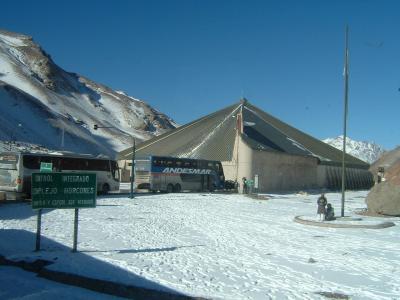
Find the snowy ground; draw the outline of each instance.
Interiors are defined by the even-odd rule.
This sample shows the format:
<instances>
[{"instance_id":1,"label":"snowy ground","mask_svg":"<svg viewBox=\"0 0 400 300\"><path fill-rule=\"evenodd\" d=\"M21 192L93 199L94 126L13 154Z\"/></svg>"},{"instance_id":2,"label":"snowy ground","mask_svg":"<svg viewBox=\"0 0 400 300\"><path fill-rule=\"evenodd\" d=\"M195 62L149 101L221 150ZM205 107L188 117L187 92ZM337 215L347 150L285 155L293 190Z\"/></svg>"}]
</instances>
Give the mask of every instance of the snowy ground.
<instances>
[{"instance_id":1,"label":"snowy ground","mask_svg":"<svg viewBox=\"0 0 400 300\"><path fill-rule=\"evenodd\" d=\"M35 242L36 222L35 212L26 204L9 204L0 206L0 254L15 259L47 259L55 262L46 268L160 290L182 292L186 294L216 299L323 299L319 292L341 293L355 299L400 299L400 218L381 219L362 216L362 222L370 224L374 222L393 221L397 226L379 230L328 228L308 226L292 222L296 215L313 217L316 211L316 200L319 195L270 195L269 200L255 200L239 195L201 194L162 194L158 195L141 195L133 199L118 195L98 199L98 208L80 210L78 254L70 253L73 233L73 210L47 210L42 218L43 250L39 253L33 252ZM346 215L353 216L355 210L363 209L366 192L347 192L346 197ZM327 193L328 202L333 203L336 213L340 212L340 193ZM1 276L6 268L0 266L0 280L3 289L5 279Z\"/></svg>"}]
</instances>

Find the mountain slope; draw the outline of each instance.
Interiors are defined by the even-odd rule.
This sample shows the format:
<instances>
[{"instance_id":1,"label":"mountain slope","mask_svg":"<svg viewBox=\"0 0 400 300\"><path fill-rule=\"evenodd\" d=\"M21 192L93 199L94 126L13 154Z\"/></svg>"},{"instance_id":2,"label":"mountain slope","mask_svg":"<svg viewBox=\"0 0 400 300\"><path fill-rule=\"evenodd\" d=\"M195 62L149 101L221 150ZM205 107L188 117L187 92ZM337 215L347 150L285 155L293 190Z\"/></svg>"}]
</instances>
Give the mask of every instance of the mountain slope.
<instances>
[{"instance_id":1,"label":"mountain slope","mask_svg":"<svg viewBox=\"0 0 400 300\"><path fill-rule=\"evenodd\" d=\"M382 155L375 163L371 165L370 170L374 175L378 173L378 169L384 167L384 176L387 181L400 186L400 146Z\"/></svg>"},{"instance_id":2,"label":"mountain slope","mask_svg":"<svg viewBox=\"0 0 400 300\"><path fill-rule=\"evenodd\" d=\"M370 167L370 170L373 174L377 183L378 171L381 171L380 174L383 178L381 182L375 185L367 196L366 201L368 207L368 211L372 213L400 216L400 147L394 148L394 150L387 152ZM382 174L382 170L385 172Z\"/></svg>"},{"instance_id":3,"label":"mountain slope","mask_svg":"<svg viewBox=\"0 0 400 300\"><path fill-rule=\"evenodd\" d=\"M169 118L142 101L128 96L122 92L118 92L98 83L74 73L66 72L52 61L51 57L46 53L28 36L0 30L0 140L15 140L39 144L54 149L63 149L72 151L112 155L132 144L132 136L136 138L138 142L142 141L176 127L175 123ZM92 128L94 124L104 127L96 131Z\"/></svg>"},{"instance_id":4,"label":"mountain slope","mask_svg":"<svg viewBox=\"0 0 400 300\"><path fill-rule=\"evenodd\" d=\"M346 140L346 153L347 153L366 162L371 164L379 158L385 151L382 147L372 142L360 141L356 141L351 139L347 137ZM343 137L342 135L335 138L327 138L322 141L340 150L344 149L343 148Z\"/></svg>"}]
</instances>

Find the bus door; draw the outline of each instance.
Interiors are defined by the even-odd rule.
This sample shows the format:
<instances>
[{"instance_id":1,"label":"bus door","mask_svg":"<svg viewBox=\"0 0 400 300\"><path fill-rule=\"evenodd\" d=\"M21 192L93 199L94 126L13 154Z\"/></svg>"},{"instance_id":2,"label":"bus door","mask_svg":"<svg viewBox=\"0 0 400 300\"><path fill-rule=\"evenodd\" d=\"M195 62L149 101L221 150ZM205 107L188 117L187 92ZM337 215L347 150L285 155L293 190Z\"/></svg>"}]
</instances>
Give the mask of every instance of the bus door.
<instances>
[{"instance_id":1,"label":"bus door","mask_svg":"<svg viewBox=\"0 0 400 300\"><path fill-rule=\"evenodd\" d=\"M205 175L204 174L200 175L201 177L200 186L200 190L203 191L206 189L205 184Z\"/></svg>"},{"instance_id":2,"label":"bus door","mask_svg":"<svg viewBox=\"0 0 400 300\"><path fill-rule=\"evenodd\" d=\"M210 191L215 191L215 190L218 186L218 179L217 175L213 172L210 174L206 175L207 177L207 190Z\"/></svg>"},{"instance_id":3,"label":"bus door","mask_svg":"<svg viewBox=\"0 0 400 300\"><path fill-rule=\"evenodd\" d=\"M165 175L157 172L158 173L153 173L152 178L152 189L155 190L161 190L165 184Z\"/></svg>"}]
</instances>

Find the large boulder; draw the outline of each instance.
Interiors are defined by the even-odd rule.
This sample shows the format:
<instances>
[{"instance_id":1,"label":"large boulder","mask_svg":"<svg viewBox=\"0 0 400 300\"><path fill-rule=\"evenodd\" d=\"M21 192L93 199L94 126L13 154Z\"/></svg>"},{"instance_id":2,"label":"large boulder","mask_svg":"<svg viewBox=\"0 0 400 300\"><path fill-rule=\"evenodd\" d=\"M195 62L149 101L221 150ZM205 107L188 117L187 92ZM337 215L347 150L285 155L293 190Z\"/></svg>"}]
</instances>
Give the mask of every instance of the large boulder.
<instances>
[{"instance_id":1,"label":"large boulder","mask_svg":"<svg viewBox=\"0 0 400 300\"><path fill-rule=\"evenodd\" d=\"M366 202L369 212L394 216L400 216L400 146L395 149L386 153L376 162L371 166L370 170L375 176L375 182L378 182L378 175L380 175L381 182L376 184L372 189L366 198Z\"/></svg>"},{"instance_id":2,"label":"large boulder","mask_svg":"<svg viewBox=\"0 0 400 300\"><path fill-rule=\"evenodd\" d=\"M367 196L366 201L367 206L369 212L374 213L386 215L396 216L400 216L400 185L395 184L389 181L385 181L375 185Z\"/></svg>"}]
</instances>

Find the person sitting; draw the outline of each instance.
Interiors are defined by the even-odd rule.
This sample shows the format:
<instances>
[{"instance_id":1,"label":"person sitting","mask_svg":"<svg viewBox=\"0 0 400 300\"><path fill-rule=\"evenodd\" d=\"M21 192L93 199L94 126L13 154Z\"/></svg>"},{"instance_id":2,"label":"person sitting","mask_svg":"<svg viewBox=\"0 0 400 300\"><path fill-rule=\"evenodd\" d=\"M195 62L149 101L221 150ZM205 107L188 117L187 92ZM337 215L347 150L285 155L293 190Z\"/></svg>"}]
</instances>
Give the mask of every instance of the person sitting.
<instances>
[{"instance_id":1,"label":"person sitting","mask_svg":"<svg viewBox=\"0 0 400 300\"><path fill-rule=\"evenodd\" d=\"M325 220L327 221L331 221L336 219L334 215L334 209L330 203L329 204L328 202L325 216Z\"/></svg>"}]
</instances>

